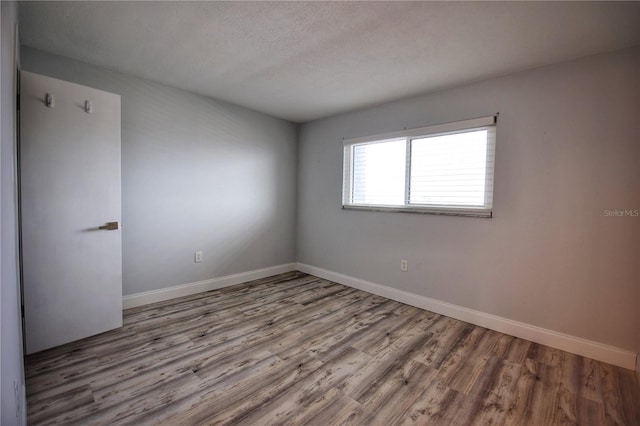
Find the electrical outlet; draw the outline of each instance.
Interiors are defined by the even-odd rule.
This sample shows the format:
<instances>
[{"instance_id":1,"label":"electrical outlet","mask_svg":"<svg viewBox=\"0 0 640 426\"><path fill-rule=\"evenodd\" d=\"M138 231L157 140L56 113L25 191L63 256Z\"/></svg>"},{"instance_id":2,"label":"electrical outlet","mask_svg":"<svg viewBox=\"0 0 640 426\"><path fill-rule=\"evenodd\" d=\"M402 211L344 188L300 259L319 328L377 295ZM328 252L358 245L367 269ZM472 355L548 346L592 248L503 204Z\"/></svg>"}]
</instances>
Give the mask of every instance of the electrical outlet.
<instances>
[{"instance_id":1,"label":"electrical outlet","mask_svg":"<svg viewBox=\"0 0 640 426\"><path fill-rule=\"evenodd\" d=\"M201 263L203 260L203 252L201 251L196 251L194 254L194 262L197 263Z\"/></svg>"},{"instance_id":2,"label":"electrical outlet","mask_svg":"<svg viewBox=\"0 0 640 426\"><path fill-rule=\"evenodd\" d=\"M400 270L404 272L407 272L408 270L408 261L406 260L401 260L400 265Z\"/></svg>"}]
</instances>

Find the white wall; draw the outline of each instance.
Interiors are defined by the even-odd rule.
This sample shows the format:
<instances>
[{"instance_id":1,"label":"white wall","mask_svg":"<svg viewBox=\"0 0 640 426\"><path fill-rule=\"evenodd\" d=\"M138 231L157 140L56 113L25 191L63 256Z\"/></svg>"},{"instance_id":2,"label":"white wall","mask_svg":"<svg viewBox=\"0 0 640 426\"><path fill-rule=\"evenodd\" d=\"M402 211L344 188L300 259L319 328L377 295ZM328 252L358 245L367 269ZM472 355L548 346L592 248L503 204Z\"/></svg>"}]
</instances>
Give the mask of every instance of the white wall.
<instances>
[{"instance_id":1,"label":"white wall","mask_svg":"<svg viewBox=\"0 0 640 426\"><path fill-rule=\"evenodd\" d=\"M0 424L9 426L25 423L25 415L24 376L22 358L22 338L20 312L20 292L18 268L17 223L16 148L15 80L17 67L14 29L17 22L17 8L15 3L2 1L1 6L1 66L0 79L1 91L0 122L1 134L0 157L0 267L1 274L0 305L1 326L0 335L0 370L1 386L0 391L1 401Z\"/></svg>"},{"instance_id":2,"label":"white wall","mask_svg":"<svg viewBox=\"0 0 640 426\"><path fill-rule=\"evenodd\" d=\"M605 217L604 209L640 209L640 48L555 65L387 104L305 124L301 127L298 151L298 217L297 250L299 262L445 302L635 352L639 347L639 299L640 217ZM499 111L493 219L341 210L342 138L350 138L489 115ZM400 272L400 258L409 260L409 272Z\"/></svg>"},{"instance_id":3,"label":"white wall","mask_svg":"<svg viewBox=\"0 0 640 426\"><path fill-rule=\"evenodd\" d=\"M296 150L297 126L286 121L198 95L47 53L23 47L21 59L23 69L119 94L122 98L122 203L123 293L127 295L244 272L295 261L296 179ZM193 258L195 250L204 250L204 263L195 264Z\"/></svg>"}]
</instances>

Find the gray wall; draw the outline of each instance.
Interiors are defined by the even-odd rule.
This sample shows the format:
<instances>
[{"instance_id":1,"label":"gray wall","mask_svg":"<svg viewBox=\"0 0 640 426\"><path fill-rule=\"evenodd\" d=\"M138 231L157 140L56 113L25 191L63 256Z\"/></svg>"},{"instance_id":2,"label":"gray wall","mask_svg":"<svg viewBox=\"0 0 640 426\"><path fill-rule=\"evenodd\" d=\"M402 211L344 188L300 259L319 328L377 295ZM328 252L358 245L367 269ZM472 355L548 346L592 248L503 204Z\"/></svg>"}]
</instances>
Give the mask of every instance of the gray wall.
<instances>
[{"instance_id":1,"label":"gray wall","mask_svg":"<svg viewBox=\"0 0 640 426\"><path fill-rule=\"evenodd\" d=\"M1 6L1 62L0 79L1 91L0 126L1 130L0 163L0 270L1 277L0 302L1 329L0 334L0 368L1 386L0 391L1 401L0 422L3 426L25 424L24 376L22 358L22 337L20 313L20 297L17 236L17 214L15 101L16 97L15 82L17 68L14 29L17 19L17 8L15 3L2 1Z\"/></svg>"},{"instance_id":2,"label":"gray wall","mask_svg":"<svg viewBox=\"0 0 640 426\"><path fill-rule=\"evenodd\" d=\"M640 209L640 48L604 55L596 56L416 97L305 124L301 127L298 151L298 214L297 261L457 305L634 351L638 349L639 299L640 217L605 217L604 209ZM341 210L342 138L350 138L488 115L499 112L496 155L494 219L488 219ZM400 258L409 260L409 272L400 272Z\"/></svg>"},{"instance_id":3,"label":"gray wall","mask_svg":"<svg viewBox=\"0 0 640 426\"><path fill-rule=\"evenodd\" d=\"M640 52L638 48L542 68L304 124L300 130L298 153L297 258L301 262L474 309L634 351L640 349L638 303L639 297L640 219L632 217L605 217L604 209L640 209L639 175L640 141ZM22 68L120 94L123 102L123 224L124 294L130 294L295 261L296 128L292 124L211 99L23 47ZM499 111L494 219L482 219L341 210L342 139L492 114ZM205 263L194 265L192 257L195 249L205 250ZM399 259L409 259L409 273L399 272Z\"/></svg>"},{"instance_id":4,"label":"gray wall","mask_svg":"<svg viewBox=\"0 0 640 426\"><path fill-rule=\"evenodd\" d=\"M295 261L296 183L297 125L236 106L184 91L28 48L23 46L21 53L22 69L120 94L122 98L122 195L123 291L125 295L238 273ZM204 263L195 264L193 258L195 250L204 250Z\"/></svg>"}]
</instances>

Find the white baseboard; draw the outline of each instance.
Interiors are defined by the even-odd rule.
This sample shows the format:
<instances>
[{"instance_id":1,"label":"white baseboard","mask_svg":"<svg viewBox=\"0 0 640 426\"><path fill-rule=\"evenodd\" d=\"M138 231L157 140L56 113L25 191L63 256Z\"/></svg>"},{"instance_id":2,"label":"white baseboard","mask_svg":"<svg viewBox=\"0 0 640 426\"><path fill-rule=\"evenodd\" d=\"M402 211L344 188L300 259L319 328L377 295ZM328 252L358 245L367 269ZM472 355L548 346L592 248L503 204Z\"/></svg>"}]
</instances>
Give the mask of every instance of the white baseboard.
<instances>
[{"instance_id":1,"label":"white baseboard","mask_svg":"<svg viewBox=\"0 0 640 426\"><path fill-rule=\"evenodd\" d=\"M527 340L632 370L636 369L636 353L623 349L562 333L456 305L363 280L328 270L301 263L297 263L296 269L302 272L378 295L423 309Z\"/></svg>"},{"instance_id":2,"label":"white baseboard","mask_svg":"<svg viewBox=\"0 0 640 426\"><path fill-rule=\"evenodd\" d=\"M156 290L123 296L123 309L131 308L148 304L190 295L234 285L279 274L296 270L296 263L289 263L256 270L190 283L184 284Z\"/></svg>"}]
</instances>

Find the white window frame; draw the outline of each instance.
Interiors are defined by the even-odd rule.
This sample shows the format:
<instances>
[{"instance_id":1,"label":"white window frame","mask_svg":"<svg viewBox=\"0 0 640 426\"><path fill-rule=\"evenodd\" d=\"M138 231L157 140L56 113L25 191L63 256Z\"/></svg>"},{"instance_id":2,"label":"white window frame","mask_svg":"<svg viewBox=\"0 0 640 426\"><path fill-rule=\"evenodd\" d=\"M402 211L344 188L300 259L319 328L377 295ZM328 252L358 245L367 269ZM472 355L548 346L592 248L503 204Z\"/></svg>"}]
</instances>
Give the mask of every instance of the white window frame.
<instances>
[{"instance_id":1,"label":"white window frame","mask_svg":"<svg viewBox=\"0 0 640 426\"><path fill-rule=\"evenodd\" d=\"M347 139L343 140L344 159L343 166L343 192L342 209L359 210L435 214L480 217L489 218L493 216L493 192L497 115L430 126L370 136ZM409 204L411 163L411 141L415 139L480 130L484 129L488 131L486 158L485 199L484 206L452 206L431 204L427 205ZM407 153L405 164L406 175L404 205L357 204L352 202L353 150L355 146L381 142L405 138Z\"/></svg>"}]
</instances>

